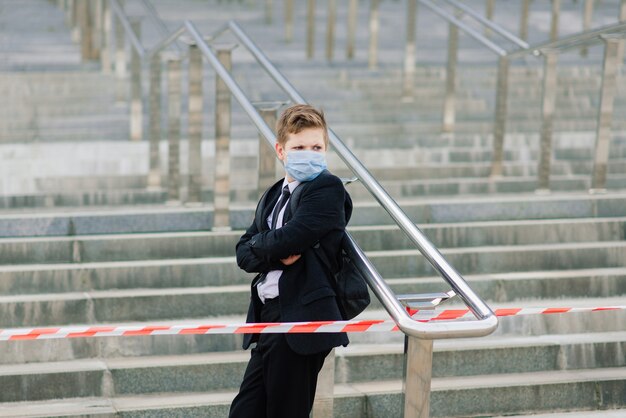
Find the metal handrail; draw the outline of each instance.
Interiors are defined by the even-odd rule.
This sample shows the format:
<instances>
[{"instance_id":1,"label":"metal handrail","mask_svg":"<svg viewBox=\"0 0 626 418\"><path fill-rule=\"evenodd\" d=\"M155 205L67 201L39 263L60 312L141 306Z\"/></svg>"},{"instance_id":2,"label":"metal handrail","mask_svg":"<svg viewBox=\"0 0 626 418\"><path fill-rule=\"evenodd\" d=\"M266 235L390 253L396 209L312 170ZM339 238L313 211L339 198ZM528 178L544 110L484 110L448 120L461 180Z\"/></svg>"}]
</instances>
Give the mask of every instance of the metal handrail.
<instances>
[{"instance_id":1,"label":"metal handrail","mask_svg":"<svg viewBox=\"0 0 626 418\"><path fill-rule=\"evenodd\" d=\"M517 45L520 49L511 51L507 51L496 44L478 32L444 10L430 0L418 0L420 3L429 8L445 20L455 25L460 29L495 53L501 56L506 56L511 59L517 58L529 54L539 57L544 49L555 50L563 50L583 46L587 46L598 41L600 36L626 31L626 22L621 22L604 26L565 37L555 41L549 41L531 45L507 31L499 25L481 15L469 7L456 0L443 0L474 18L486 27L492 30Z\"/></svg>"},{"instance_id":2,"label":"metal handrail","mask_svg":"<svg viewBox=\"0 0 626 418\"><path fill-rule=\"evenodd\" d=\"M607 35L626 31L626 22L620 22L620 23L608 25L595 29L578 33L555 41L550 41L530 46L526 48L510 52L508 55L512 58L516 58L528 54L532 54L536 56L541 55L543 49L556 50L565 50L571 48L583 46L587 46L598 41L602 35Z\"/></svg>"},{"instance_id":3,"label":"metal handrail","mask_svg":"<svg viewBox=\"0 0 626 418\"><path fill-rule=\"evenodd\" d=\"M426 323L418 322L412 318L398 300L375 267L349 233L347 250L354 260L357 267L364 275L370 287L403 333L423 339L487 336L497 328L498 320L494 313L487 305L467 284L460 274L449 264L438 250L415 225L392 198L331 129L329 129L330 141L336 152L399 226L416 245L418 249L459 296L476 317L478 321L465 321ZM210 47L192 21L185 20L182 26L166 36L149 51L145 50L133 32L129 22L116 0L110 0L113 7L138 54L143 58L151 57L187 32L203 55L260 132L272 147L276 142L276 136ZM260 50L236 22L230 21L225 28L221 28L213 35L213 39L229 29L246 48L269 75L295 103L306 103L306 101Z\"/></svg>"},{"instance_id":4,"label":"metal handrail","mask_svg":"<svg viewBox=\"0 0 626 418\"><path fill-rule=\"evenodd\" d=\"M469 7L456 0L443 0L469 15L485 26L517 45L520 49L508 51L496 44L437 5L430 0L417 0L423 5L430 9L442 18L465 32L471 37L479 42L493 52L502 57L507 57L511 59L517 58L529 54L534 56L538 56L542 55L542 50L564 50L576 47L585 46L597 42L600 36L626 31L626 22L622 22L605 26L568 36L555 41L549 41L531 45L507 31L499 25L481 15Z\"/></svg>"},{"instance_id":5,"label":"metal handrail","mask_svg":"<svg viewBox=\"0 0 626 418\"><path fill-rule=\"evenodd\" d=\"M131 24L128 18L117 0L110 0L111 9L117 17L122 25L130 41L132 46L142 59L146 54L146 50L141 43L131 26Z\"/></svg>"},{"instance_id":6,"label":"metal handrail","mask_svg":"<svg viewBox=\"0 0 626 418\"><path fill-rule=\"evenodd\" d=\"M154 25L157 29L162 35L167 37L169 35L169 31L163 20L160 17L156 9L152 3L148 0L142 0L142 4L145 10L147 10L148 14ZM181 49L177 42L174 42L173 45L180 53Z\"/></svg>"},{"instance_id":7,"label":"metal handrail","mask_svg":"<svg viewBox=\"0 0 626 418\"><path fill-rule=\"evenodd\" d=\"M378 202L391 216L398 225L417 246L420 251L456 292L479 320L480 326L474 321L470 323L461 322L441 324L424 324L411 319L371 262L351 237L349 241L351 245L350 251L358 266L366 276L370 286L385 308L403 332L410 335L425 338L445 338L487 335L497 328L497 319L492 311L468 285L458 272L449 264L435 247L415 225L393 199L334 132L329 128L330 141L334 150L359 179ZM308 103L245 33L236 22L230 21L228 25L234 35L247 49L270 76L295 103ZM273 147L275 137L272 132L271 136L264 135Z\"/></svg>"},{"instance_id":8,"label":"metal handrail","mask_svg":"<svg viewBox=\"0 0 626 418\"><path fill-rule=\"evenodd\" d=\"M420 3L430 9L445 20L453 24L493 52L499 56L504 56L508 53L506 50L476 31L472 28L429 0L419 0Z\"/></svg>"},{"instance_id":9,"label":"metal handrail","mask_svg":"<svg viewBox=\"0 0 626 418\"><path fill-rule=\"evenodd\" d=\"M444 0L447 2L467 14L481 23L485 26L522 48L528 48L529 44L523 40L506 30L499 25L481 15L466 5L455 0Z\"/></svg>"},{"instance_id":10,"label":"metal handrail","mask_svg":"<svg viewBox=\"0 0 626 418\"><path fill-rule=\"evenodd\" d=\"M147 0L143 0L142 3L158 30L164 37L158 44L149 50L144 47L132 28L129 20L123 9L117 0L109 0L111 5L111 9L121 23L125 31L128 36L132 46L142 59L149 58L163 49L173 44L180 53L181 49L176 41L184 31L180 29L170 33L167 27L159 16L153 5Z\"/></svg>"}]
</instances>

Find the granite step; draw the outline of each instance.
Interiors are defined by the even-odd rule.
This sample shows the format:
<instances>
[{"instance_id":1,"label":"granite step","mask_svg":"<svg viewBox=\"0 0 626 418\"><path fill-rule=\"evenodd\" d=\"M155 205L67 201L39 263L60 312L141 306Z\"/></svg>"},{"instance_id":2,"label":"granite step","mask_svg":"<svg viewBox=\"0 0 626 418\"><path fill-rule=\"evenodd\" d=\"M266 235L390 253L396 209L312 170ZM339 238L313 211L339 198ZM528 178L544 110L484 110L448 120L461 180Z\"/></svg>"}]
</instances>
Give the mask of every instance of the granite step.
<instances>
[{"instance_id":1,"label":"granite step","mask_svg":"<svg viewBox=\"0 0 626 418\"><path fill-rule=\"evenodd\" d=\"M623 392L625 383L620 370L611 368L569 372L541 372L512 374L508 376L485 376L433 379L431 398L431 416L488 416L504 412L511 413L545 412L564 409L585 410L617 410L624 407ZM224 417L236 392L231 392L163 394L147 396L128 396L105 398L92 397L54 401L3 404L5 416L30 414L27 416L72 416L88 414L94 416L153 417L157 416ZM402 381L379 381L335 386L334 415L348 418L381 418L402 415Z\"/></svg>"},{"instance_id":2,"label":"granite step","mask_svg":"<svg viewBox=\"0 0 626 418\"><path fill-rule=\"evenodd\" d=\"M238 269L232 256L221 258L69 264L1 267L3 287L22 286L44 290L48 287L56 287L49 282L61 283L61 289L73 289L65 293L11 294L0 296L0 326L9 327L80 323L86 321L97 323L122 321L163 320L178 318L244 314L249 298L249 284L252 276ZM542 270L550 271L600 268L621 268L626 254L626 243L621 242L561 244L440 250L444 257L463 275L491 275L512 272L527 273ZM539 280L484 281L478 287L484 291L484 296L498 300L524 298L523 285L531 285L526 291L529 296L543 298L568 294L585 297L591 294L602 296L620 295L624 293L622 275L606 277L601 275L593 280L568 278L546 282ZM398 250L394 251L369 251L367 255L384 278L409 279L396 281L398 291L404 293L415 288L431 291L448 290L441 280L424 282L417 279L433 277L435 273L429 263L415 250ZM156 287L152 284L157 276L164 283L182 283L182 287ZM79 283L78 289L90 288L101 289L77 292L72 283ZM137 282L152 288L132 288ZM560 288L562 284L569 285L568 292ZM373 301L372 309L378 307L378 301Z\"/></svg>"},{"instance_id":3,"label":"granite step","mask_svg":"<svg viewBox=\"0 0 626 418\"><path fill-rule=\"evenodd\" d=\"M14 341L3 342L3 356L0 360L0 364L19 364L41 362L70 362L74 360L141 357L148 356L172 356L184 354L202 354L228 352L241 349L242 337L239 333L219 335L164 335L123 337L101 337L97 338ZM623 311L599 311L561 314L508 316L500 318L500 326L492 336L491 342L512 339L516 341L528 338L535 343L545 343L567 338L570 334L583 334L590 338L598 332L604 336L622 332L626 323L626 316ZM519 300L511 302L490 302L494 309L499 308L593 307L622 306L626 303L624 296L596 297L591 293L575 299L555 299ZM363 346L371 347L358 349L358 353L369 350L377 350L390 344L402 347L404 336L400 333L358 333L350 335L351 347ZM184 318L142 322L119 322L120 325L144 326L186 324L224 324L245 322L245 314L240 315L194 318ZM388 319L388 313L373 305L360 315L358 319L369 320ZM461 305L453 304L439 309L462 309ZM587 365L599 360L593 356L587 356ZM451 346L467 344L460 341Z\"/></svg>"},{"instance_id":4,"label":"granite step","mask_svg":"<svg viewBox=\"0 0 626 418\"><path fill-rule=\"evenodd\" d=\"M138 207L105 208L96 206L86 209L43 209L29 213L21 211L5 211L0 217L0 238L23 237L160 232L209 231L212 225L212 211L210 206L197 208L174 207L146 205ZM488 196L443 197L399 200L398 203L409 217L418 224L535 219L568 219L586 217L623 217L626 195L620 192L608 194L562 193L553 195L527 194ZM373 201L356 201L350 226L387 225L393 224L386 212ZM248 228L252 218L253 204L244 204L231 207L231 224L234 229Z\"/></svg>"},{"instance_id":5,"label":"granite step","mask_svg":"<svg viewBox=\"0 0 626 418\"><path fill-rule=\"evenodd\" d=\"M0 265L54 264L69 263L92 263L114 261L154 260L184 258L223 257L232 256L237 242L244 230L227 232L211 232L207 231L189 232L148 233L99 235L78 235L62 237L20 238L0 238ZM586 218L563 220L530 220L475 222L448 224L426 224L420 228L437 248L451 248L489 246L500 246L601 241L617 241L626 239L626 217L610 218ZM397 226L361 226L347 228L365 251L396 250L413 249L414 245Z\"/></svg>"},{"instance_id":6,"label":"granite step","mask_svg":"<svg viewBox=\"0 0 626 418\"><path fill-rule=\"evenodd\" d=\"M158 393L213 392L237 389L250 353L242 351L225 352L97 359L79 359L71 361L0 365L0 378L5 389L0 397L0 402L31 401L79 396L106 396L108 391L116 396L142 395ZM623 332L532 337L485 338L478 340L461 340L437 341L434 348L433 377L444 379L479 376L504 378L508 375L519 373L574 372L584 370L619 369L626 364L621 354L626 346L626 337ZM381 345L356 344L336 349L335 384L365 384L402 378L404 358L402 343Z\"/></svg>"}]
</instances>

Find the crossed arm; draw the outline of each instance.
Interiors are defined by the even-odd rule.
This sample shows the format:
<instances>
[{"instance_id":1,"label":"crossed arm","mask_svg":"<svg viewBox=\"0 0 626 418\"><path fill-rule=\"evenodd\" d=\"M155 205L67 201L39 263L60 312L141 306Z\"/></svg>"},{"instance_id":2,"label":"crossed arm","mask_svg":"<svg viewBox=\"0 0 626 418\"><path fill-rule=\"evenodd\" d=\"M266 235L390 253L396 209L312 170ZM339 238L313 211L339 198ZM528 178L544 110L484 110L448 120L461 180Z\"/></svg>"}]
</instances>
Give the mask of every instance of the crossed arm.
<instances>
[{"instance_id":1,"label":"crossed arm","mask_svg":"<svg viewBox=\"0 0 626 418\"><path fill-rule=\"evenodd\" d=\"M309 188L302 196L293 217L282 227L278 229L259 232L254 221L242 237L236 247L237 261L239 267L248 272L265 273L272 270L281 270L297 261L300 255L332 230L344 226L345 221L344 206L344 187L339 179L332 176L322 184Z\"/></svg>"}]
</instances>

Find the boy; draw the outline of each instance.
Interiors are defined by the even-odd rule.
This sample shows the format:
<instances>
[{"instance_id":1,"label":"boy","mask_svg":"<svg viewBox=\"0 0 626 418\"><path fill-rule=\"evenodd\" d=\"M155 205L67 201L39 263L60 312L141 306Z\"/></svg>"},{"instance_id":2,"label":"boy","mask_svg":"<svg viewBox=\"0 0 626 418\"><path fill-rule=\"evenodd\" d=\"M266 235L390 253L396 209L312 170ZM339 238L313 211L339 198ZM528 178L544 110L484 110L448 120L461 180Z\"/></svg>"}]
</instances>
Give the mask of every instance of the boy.
<instances>
[{"instance_id":1,"label":"boy","mask_svg":"<svg viewBox=\"0 0 626 418\"><path fill-rule=\"evenodd\" d=\"M323 112L307 105L294 105L285 110L277 123L277 142L275 147L278 158L285 163L286 176L268 190L257 208L255 219L236 246L237 263L244 271L259 273L252 282L250 303L247 322L273 322L330 321L342 319L333 288L333 278L329 272L338 266L324 266L315 251L325 251L328 260L336 260L340 250L341 240L352 205L341 181L326 170L325 152L328 146L328 134ZM243 344L244 350L256 341L239 392L231 406L229 418L308 418L313 404L318 374L327 355L333 347L349 344L345 333L331 334L245 334ZM297 187L307 182L293 214L290 209L289 197Z\"/></svg>"}]
</instances>

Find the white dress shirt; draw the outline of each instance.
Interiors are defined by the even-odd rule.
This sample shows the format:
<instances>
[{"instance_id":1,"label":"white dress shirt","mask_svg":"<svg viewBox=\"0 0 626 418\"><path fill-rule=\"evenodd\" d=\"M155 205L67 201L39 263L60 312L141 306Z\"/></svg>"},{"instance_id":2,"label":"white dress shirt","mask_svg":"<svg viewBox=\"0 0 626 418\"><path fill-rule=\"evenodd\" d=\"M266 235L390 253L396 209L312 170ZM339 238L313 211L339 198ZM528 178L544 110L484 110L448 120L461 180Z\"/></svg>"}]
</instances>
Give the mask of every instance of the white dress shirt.
<instances>
[{"instance_id":1,"label":"white dress shirt","mask_svg":"<svg viewBox=\"0 0 626 418\"><path fill-rule=\"evenodd\" d=\"M260 300L265 304L265 300L275 298L279 296L279 285L278 287L279 280L282 274L282 270L272 270L266 274L265 279L257 284L257 289ZM279 213L276 222L276 229L282 227L284 214L290 199L289 198ZM281 190L287 185L289 186L289 190L291 194L300 183L299 181L293 181L289 183L285 177ZM276 205L266 220L270 228L272 227L271 222ZM280 202L280 198L276 204L277 206Z\"/></svg>"}]
</instances>

